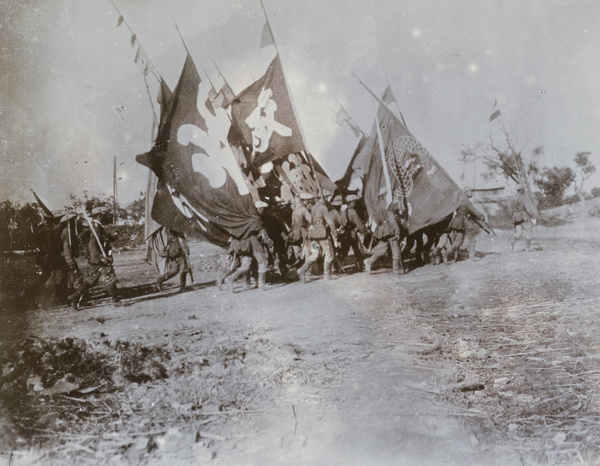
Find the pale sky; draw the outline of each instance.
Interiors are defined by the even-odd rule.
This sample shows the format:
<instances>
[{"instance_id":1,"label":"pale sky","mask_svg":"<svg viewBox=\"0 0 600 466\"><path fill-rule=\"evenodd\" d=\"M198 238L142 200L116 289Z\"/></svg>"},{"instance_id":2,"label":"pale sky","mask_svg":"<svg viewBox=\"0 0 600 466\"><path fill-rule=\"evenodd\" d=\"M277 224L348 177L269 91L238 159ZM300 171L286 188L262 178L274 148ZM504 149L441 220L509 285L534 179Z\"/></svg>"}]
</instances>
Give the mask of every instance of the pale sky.
<instances>
[{"instance_id":1,"label":"pale sky","mask_svg":"<svg viewBox=\"0 0 600 466\"><path fill-rule=\"evenodd\" d=\"M456 162L462 145L486 142L490 133L499 136L497 124L487 122L495 100L527 151L541 144L547 149L542 166L571 165L575 153L588 150L600 171L600 85L600 3L595 0L566 1L394 0L263 0L278 47L307 146L334 180L341 176L357 142L351 131L334 123L339 100L366 133L370 131L377 105L352 75L356 74L379 95L389 80L410 130L458 182L463 171L473 186L472 168ZM110 0L3 0L0 8L0 200L34 201L28 188L33 188L52 209L63 207L70 193L112 194L113 157L117 156L119 201L125 205L145 190L148 170L135 162L135 156L151 148L152 110L141 70L133 61L135 54L126 25L116 27L118 15ZM146 52L171 89L175 87L186 55L175 28L176 22L200 71L203 67L215 84L219 82L213 59L237 93L263 74L274 53L272 46L259 50L264 16L259 0L114 0ZM149 75L150 92L155 99L158 82ZM600 175L587 181L586 190L600 185Z\"/></svg>"}]
</instances>

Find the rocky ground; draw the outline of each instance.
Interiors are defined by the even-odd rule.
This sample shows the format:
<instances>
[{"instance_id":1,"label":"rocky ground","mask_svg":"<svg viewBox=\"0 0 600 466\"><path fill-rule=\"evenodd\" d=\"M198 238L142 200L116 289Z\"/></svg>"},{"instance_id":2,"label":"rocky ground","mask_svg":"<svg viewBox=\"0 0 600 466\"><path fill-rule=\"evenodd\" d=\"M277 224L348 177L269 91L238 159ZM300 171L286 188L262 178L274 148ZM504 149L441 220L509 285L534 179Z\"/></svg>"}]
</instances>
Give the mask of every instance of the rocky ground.
<instances>
[{"instance_id":1,"label":"rocky ground","mask_svg":"<svg viewBox=\"0 0 600 466\"><path fill-rule=\"evenodd\" d=\"M152 286L155 272L145 262L143 248L119 253L115 264L126 306L114 309L99 289L79 313L63 306L40 310L3 309L0 319L0 464L405 464L508 465L519 464L600 464L599 329L600 242L594 233L600 226L598 219L585 219L558 227L538 228L536 246L533 251L512 253L505 247L510 231L480 237L476 262L462 260L448 266L424 266L398 278L382 268L373 274L340 275L336 280L274 285L268 291L221 292L213 285L219 249L203 243L191 243L196 282L180 295L174 282L159 294ZM12 294L18 298L15 268L25 268L14 261L1 269L4 283L13 277Z\"/></svg>"}]
</instances>

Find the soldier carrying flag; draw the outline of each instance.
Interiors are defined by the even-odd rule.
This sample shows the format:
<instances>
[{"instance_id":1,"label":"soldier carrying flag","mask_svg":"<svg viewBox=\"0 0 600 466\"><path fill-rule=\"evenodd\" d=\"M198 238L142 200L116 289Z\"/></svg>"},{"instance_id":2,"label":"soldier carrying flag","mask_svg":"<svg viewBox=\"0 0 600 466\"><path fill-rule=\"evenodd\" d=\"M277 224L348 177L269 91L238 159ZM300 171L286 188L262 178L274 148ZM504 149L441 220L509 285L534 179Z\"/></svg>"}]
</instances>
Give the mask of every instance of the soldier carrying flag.
<instances>
[{"instance_id":1,"label":"soldier carrying flag","mask_svg":"<svg viewBox=\"0 0 600 466\"><path fill-rule=\"evenodd\" d=\"M97 207L92 210L91 218L86 218L89 230L86 233L87 238L86 245L88 262L90 266L90 270L86 284L87 289L92 287L101 280L104 288L108 293L115 307L121 307L121 302L118 295L117 284L117 278L113 267L112 244L115 238L104 229L103 224L109 223L112 216L109 208L105 207Z\"/></svg>"},{"instance_id":2,"label":"soldier carrying flag","mask_svg":"<svg viewBox=\"0 0 600 466\"><path fill-rule=\"evenodd\" d=\"M394 213L387 208L380 208L374 211L374 215L372 219L376 224L376 228L374 234L374 238L378 241L372 252L372 256L364 261L364 267L366 272L370 274L372 271L372 267L378 259L386 253L389 247L392 253L392 259L393 273L398 274L402 273L400 253L400 238L401 232ZM382 187L379 192L379 207L384 206L386 202L385 198L387 193L387 187Z\"/></svg>"}]
</instances>

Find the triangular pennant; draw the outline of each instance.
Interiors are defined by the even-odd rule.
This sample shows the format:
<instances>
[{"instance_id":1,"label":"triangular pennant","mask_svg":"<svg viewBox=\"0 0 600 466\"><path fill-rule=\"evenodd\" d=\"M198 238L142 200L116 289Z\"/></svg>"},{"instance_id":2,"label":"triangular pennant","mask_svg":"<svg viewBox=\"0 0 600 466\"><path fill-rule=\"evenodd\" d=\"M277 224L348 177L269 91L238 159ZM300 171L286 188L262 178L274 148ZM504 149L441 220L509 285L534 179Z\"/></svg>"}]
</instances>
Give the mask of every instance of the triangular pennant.
<instances>
[{"instance_id":1,"label":"triangular pennant","mask_svg":"<svg viewBox=\"0 0 600 466\"><path fill-rule=\"evenodd\" d=\"M501 116L501 113L499 108L498 107L497 100L495 100L492 110L492 112L489 118L489 122L491 122L500 116Z\"/></svg>"},{"instance_id":2,"label":"triangular pennant","mask_svg":"<svg viewBox=\"0 0 600 466\"><path fill-rule=\"evenodd\" d=\"M263 28L261 38L260 49L261 49L269 45L275 45L275 42L273 34L269 23L267 22L266 22Z\"/></svg>"}]
</instances>

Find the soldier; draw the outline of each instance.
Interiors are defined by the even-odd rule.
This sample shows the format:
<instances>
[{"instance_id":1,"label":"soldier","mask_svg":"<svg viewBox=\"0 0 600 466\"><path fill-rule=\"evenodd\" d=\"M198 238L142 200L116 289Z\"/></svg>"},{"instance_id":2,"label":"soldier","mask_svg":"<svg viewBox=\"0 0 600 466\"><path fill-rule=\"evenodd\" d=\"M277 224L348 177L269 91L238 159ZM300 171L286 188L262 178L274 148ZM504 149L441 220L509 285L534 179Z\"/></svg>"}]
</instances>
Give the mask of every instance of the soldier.
<instances>
[{"instance_id":1,"label":"soldier","mask_svg":"<svg viewBox=\"0 0 600 466\"><path fill-rule=\"evenodd\" d=\"M167 232L167 243L166 252L167 260L166 262L165 273L159 276L156 282L156 285L159 291L162 291L162 286L164 282L174 277L180 273L179 286L179 293L185 290L187 274L190 272L189 267L189 256L190 252L188 244L183 234L172 229L166 228Z\"/></svg>"},{"instance_id":2,"label":"soldier","mask_svg":"<svg viewBox=\"0 0 600 466\"><path fill-rule=\"evenodd\" d=\"M52 217L46 217L40 227L39 233L37 237L38 242L37 246L40 252L36 260L37 264L41 267L42 271L41 277L36 286L36 296L39 307L45 308L53 298L62 303L66 302L68 293L66 279L66 264L62 254L61 237L61 227L59 222L65 213L64 211L54 211Z\"/></svg>"},{"instance_id":3,"label":"soldier","mask_svg":"<svg viewBox=\"0 0 600 466\"><path fill-rule=\"evenodd\" d=\"M294 210L292 216L292 228L287 240L288 247L292 249L292 253L294 262L294 266L298 267L304 259L305 245L307 240L308 230L312 221L312 217L310 213L310 208L312 208L313 199L313 195L309 193L301 193L297 201L297 206Z\"/></svg>"},{"instance_id":4,"label":"soldier","mask_svg":"<svg viewBox=\"0 0 600 466\"><path fill-rule=\"evenodd\" d=\"M66 275L69 286L73 291L67 298L71 306L74 310L79 311L79 304L85 292L86 287L76 259L78 255L78 238L76 230L76 226L77 218L75 213L66 213L60 221L61 231L60 235L62 248L62 256L66 264Z\"/></svg>"},{"instance_id":5,"label":"soldier","mask_svg":"<svg viewBox=\"0 0 600 466\"><path fill-rule=\"evenodd\" d=\"M441 233L436 245L430 255L435 266L439 263L440 256L446 266L451 256L458 253L464 241L465 235L469 240L469 257L471 261L475 259L476 236L482 228L479 222L483 222L487 223L486 217L473 206L469 200L472 196L472 191L467 187L465 191L466 197L462 199L458 209L455 212L453 218L440 222ZM446 221L448 222L446 227L443 226Z\"/></svg>"},{"instance_id":6,"label":"soldier","mask_svg":"<svg viewBox=\"0 0 600 466\"><path fill-rule=\"evenodd\" d=\"M513 213L514 234L511 243L511 250L514 250L515 244L519 239L523 238L525 242L525 250L529 252L531 243L533 226L536 221L537 209L525 194L525 188L520 185L517 189L517 193L513 200L511 205Z\"/></svg>"},{"instance_id":7,"label":"soldier","mask_svg":"<svg viewBox=\"0 0 600 466\"><path fill-rule=\"evenodd\" d=\"M358 270L362 272L363 268L363 263L364 257L359 242L358 233L365 235L368 233L367 229L356 211L356 205L360 198L355 194L351 194L346 198L347 208L341 212L341 226L338 237L340 244L339 254L338 256L342 261L347 255L350 248L352 248Z\"/></svg>"},{"instance_id":8,"label":"soldier","mask_svg":"<svg viewBox=\"0 0 600 466\"><path fill-rule=\"evenodd\" d=\"M261 222L259 231L253 230L248 233L240 240L232 238L230 244L230 254L239 257L239 267L237 262L234 262L231 270L228 275L229 277L229 286L232 293L235 291L235 283L239 277L250 273L252 265L253 259L256 260L258 267L258 288L262 290L267 290L266 279L266 275L268 268L268 255L263 244L266 244L268 248L272 248L273 244ZM257 201L255 204L259 215L263 212L266 204L262 201Z\"/></svg>"},{"instance_id":9,"label":"soldier","mask_svg":"<svg viewBox=\"0 0 600 466\"><path fill-rule=\"evenodd\" d=\"M330 207L329 213L335 225L336 232L341 228L342 224L341 208L343 203L342 199L339 195L335 195L331 200L329 204L331 208Z\"/></svg>"},{"instance_id":10,"label":"soldier","mask_svg":"<svg viewBox=\"0 0 600 466\"><path fill-rule=\"evenodd\" d=\"M388 246L392 253L393 274L398 274L402 273L400 251L400 228L396 220L394 213L385 207L385 196L387 192L387 187L382 187L378 194L380 198L378 206L384 206L378 211L378 218L371 219L376 223L376 228L374 232L374 237L378 242L373 249L371 257L364 260L365 271L370 274L373 266L377 260L388 252Z\"/></svg>"},{"instance_id":11,"label":"soldier","mask_svg":"<svg viewBox=\"0 0 600 466\"><path fill-rule=\"evenodd\" d=\"M342 227L342 207L343 203L341 195L333 195L329 203L330 208L329 213L335 227L335 231L339 238L339 233ZM335 269L340 273L344 272L338 258L339 251L339 243L337 243L333 249L334 258L333 267Z\"/></svg>"},{"instance_id":12,"label":"soldier","mask_svg":"<svg viewBox=\"0 0 600 466\"><path fill-rule=\"evenodd\" d=\"M276 204L270 205L262 201L258 201L255 203L266 232L271 242L272 246L270 251L270 263L277 268L282 279L285 281L288 273L288 261L285 236L287 227L284 218L280 213Z\"/></svg>"},{"instance_id":13,"label":"soldier","mask_svg":"<svg viewBox=\"0 0 600 466\"><path fill-rule=\"evenodd\" d=\"M230 235L228 239L228 249L226 255L221 255L219 260L218 269L218 273L217 277L216 282L217 287L222 291L223 290L222 286L225 281L240 265L240 260L237 253L234 249L233 243L237 241L234 237Z\"/></svg>"},{"instance_id":14,"label":"soldier","mask_svg":"<svg viewBox=\"0 0 600 466\"><path fill-rule=\"evenodd\" d=\"M112 216L108 208L104 207L98 207L93 209L91 214L92 218L88 222L89 231L86 233L87 239L86 243L88 255L88 262L90 266L90 270L86 284L86 288L91 288L101 279L105 290L107 291L115 307L121 306L121 302L118 296L117 284L117 280L113 265L112 248L113 236L106 232L102 224L110 223Z\"/></svg>"},{"instance_id":15,"label":"soldier","mask_svg":"<svg viewBox=\"0 0 600 466\"><path fill-rule=\"evenodd\" d=\"M466 236L469 241L469 260L475 260L476 238L482 228L478 222L485 222L485 216L474 207L469 200L472 198L472 190L466 187L464 191L467 199L463 198L452 220L449 225L449 232L455 235L452 245L446 254L445 264L449 261L455 261Z\"/></svg>"},{"instance_id":16,"label":"soldier","mask_svg":"<svg viewBox=\"0 0 600 466\"><path fill-rule=\"evenodd\" d=\"M310 279L310 270L313 264L322 256L324 260L324 278L328 281L331 277L332 264L334 260L334 251L331 242L331 236L337 243L337 234L336 227L324 202L321 200L310 209L311 219L311 223L308 233L308 246L305 255L306 259L304 264L298 271L299 276L306 284ZM312 203L312 199L305 196L307 203L307 207Z\"/></svg>"},{"instance_id":17,"label":"soldier","mask_svg":"<svg viewBox=\"0 0 600 466\"><path fill-rule=\"evenodd\" d=\"M442 255L441 254L442 249L448 244L449 246L448 231L448 226L452 219L452 214L442 220L428 227L423 230L427 238L427 240L423 247L423 255L424 253L423 262L429 262L430 260L433 265L437 265L441 260Z\"/></svg>"},{"instance_id":18,"label":"soldier","mask_svg":"<svg viewBox=\"0 0 600 466\"><path fill-rule=\"evenodd\" d=\"M331 191L327 190L323 190L322 193L322 199L319 199L319 202L322 202L323 199L326 203L328 203L332 200L333 196L333 194Z\"/></svg>"}]
</instances>

